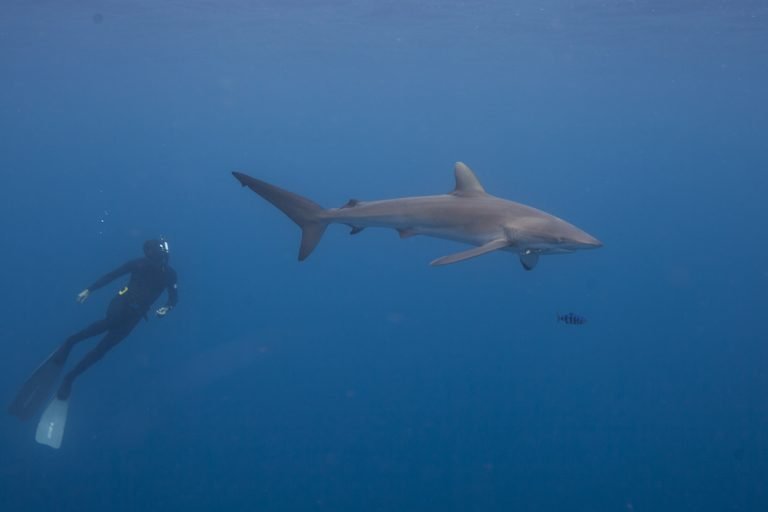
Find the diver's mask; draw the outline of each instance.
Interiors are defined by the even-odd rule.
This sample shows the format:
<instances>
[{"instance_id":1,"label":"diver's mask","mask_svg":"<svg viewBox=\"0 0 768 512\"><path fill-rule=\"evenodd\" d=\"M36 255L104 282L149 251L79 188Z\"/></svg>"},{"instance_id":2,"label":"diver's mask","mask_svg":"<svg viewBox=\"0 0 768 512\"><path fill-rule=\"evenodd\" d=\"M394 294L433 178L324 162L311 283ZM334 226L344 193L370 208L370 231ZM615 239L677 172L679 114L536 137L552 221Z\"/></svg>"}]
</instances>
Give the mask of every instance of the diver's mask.
<instances>
[{"instance_id":1,"label":"diver's mask","mask_svg":"<svg viewBox=\"0 0 768 512\"><path fill-rule=\"evenodd\" d=\"M145 241L143 248L145 256L152 261L164 266L168 263L169 257L169 245L166 239L162 237L159 240L155 239Z\"/></svg>"}]
</instances>

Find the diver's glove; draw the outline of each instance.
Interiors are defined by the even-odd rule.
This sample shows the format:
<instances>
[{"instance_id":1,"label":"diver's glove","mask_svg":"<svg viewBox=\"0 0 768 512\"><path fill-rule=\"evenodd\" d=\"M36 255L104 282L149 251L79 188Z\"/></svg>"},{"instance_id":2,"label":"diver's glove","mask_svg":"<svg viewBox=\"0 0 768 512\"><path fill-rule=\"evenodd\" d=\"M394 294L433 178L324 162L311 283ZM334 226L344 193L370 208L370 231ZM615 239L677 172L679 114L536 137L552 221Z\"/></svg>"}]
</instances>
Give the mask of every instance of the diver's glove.
<instances>
[{"instance_id":1,"label":"diver's glove","mask_svg":"<svg viewBox=\"0 0 768 512\"><path fill-rule=\"evenodd\" d=\"M83 303L88 298L90 294L90 290L89 289L85 289L78 294L76 300L79 303Z\"/></svg>"},{"instance_id":2,"label":"diver's glove","mask_svg":"<svg viewBox=\"0 0 768 512\"><path fill-rule=\"evenodd\" d=\"M168 306L163 306L156 310L156 315L161 318L167 315L171 308Z\"/></svg>"}]
</instances>

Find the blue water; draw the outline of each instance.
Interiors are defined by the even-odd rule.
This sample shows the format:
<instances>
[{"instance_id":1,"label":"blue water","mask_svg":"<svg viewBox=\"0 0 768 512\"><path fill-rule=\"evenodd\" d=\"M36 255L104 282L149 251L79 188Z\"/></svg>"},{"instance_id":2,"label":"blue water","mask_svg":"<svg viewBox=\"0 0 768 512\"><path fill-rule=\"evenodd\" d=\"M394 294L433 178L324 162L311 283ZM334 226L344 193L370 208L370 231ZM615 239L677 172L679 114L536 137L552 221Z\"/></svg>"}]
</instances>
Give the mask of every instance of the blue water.
<instances>
[{"instance_id":1,"label":"blue water","mask_svg":"<svg viewBox=\"0 0 768 512\"><path fill-rule=\"evenodd\" d=\"M57 451L34 442L35 423L0 418L0 511L471 511L768 511L768 372L766 196L768 192L768 5L756 0L349 1L155 2L5 0L0 7L0 228L2 260L0 397L7 404L30 371L70 333L99 318L121 283L113 283L79 306L74 295L102 274L140 253L142 240L165 234L179 278L180 305L165 319L151 319L76 382L63 447ZM329 207L348 201L446 192L453 187L452 164L459 159L473 167L488 192L544 209L602 239L603 249L544 259L527 273L512 254L496 253L445 268L430 268L428 262L464 246L427 237L400 240L393 231L370 229L352 238L343 227L332 227L307 262L296 262L300 232L283 214L236 182L229 172L239 170L293 190ZM558 324L554 315L568 310L589 318L585 326Z\"/></svg>"}]
</instances>

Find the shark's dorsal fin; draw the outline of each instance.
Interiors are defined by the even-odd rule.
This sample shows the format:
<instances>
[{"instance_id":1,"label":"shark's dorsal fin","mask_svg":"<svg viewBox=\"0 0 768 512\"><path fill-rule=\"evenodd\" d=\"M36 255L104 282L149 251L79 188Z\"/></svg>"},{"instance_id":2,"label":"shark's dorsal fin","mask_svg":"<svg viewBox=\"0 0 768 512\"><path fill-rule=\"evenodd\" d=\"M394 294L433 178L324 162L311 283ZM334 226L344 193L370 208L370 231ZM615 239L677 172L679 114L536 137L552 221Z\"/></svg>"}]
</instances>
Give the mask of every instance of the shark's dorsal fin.
<instances>
[{"instance_id":1,"label":"shark's dorsal fin","mask_svg":"<svg viewBox=\"0 0 768 512\"><path fill-rule=\"evenodd\" d=\"M468 166L461 162L457 162L455 165L455 177L456 185L452 195L463 196L485 195L485 191L473 171Z\"/></svg>"}]
</instances>

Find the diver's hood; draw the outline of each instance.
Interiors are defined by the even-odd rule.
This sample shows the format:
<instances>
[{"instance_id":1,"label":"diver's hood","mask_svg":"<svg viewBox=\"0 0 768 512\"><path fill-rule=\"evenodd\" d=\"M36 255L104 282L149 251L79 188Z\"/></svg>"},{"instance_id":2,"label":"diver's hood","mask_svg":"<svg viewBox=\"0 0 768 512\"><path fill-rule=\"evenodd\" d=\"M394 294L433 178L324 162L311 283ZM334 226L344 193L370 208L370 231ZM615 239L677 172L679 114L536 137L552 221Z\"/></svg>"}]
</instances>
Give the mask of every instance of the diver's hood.
<instances>
[{"instance_id":1,"label":"diver's hood","mask_svg":"<svg viewBox=\"0 0 768 512\"><path fill-rule=\"evenodd\" d=\"M169 247L168 242L163 239L159 240L155 239L144 241L143 248L143 252L148 259L163 265L167 263L169 258Z\"/></svg>"}]
</instances>

